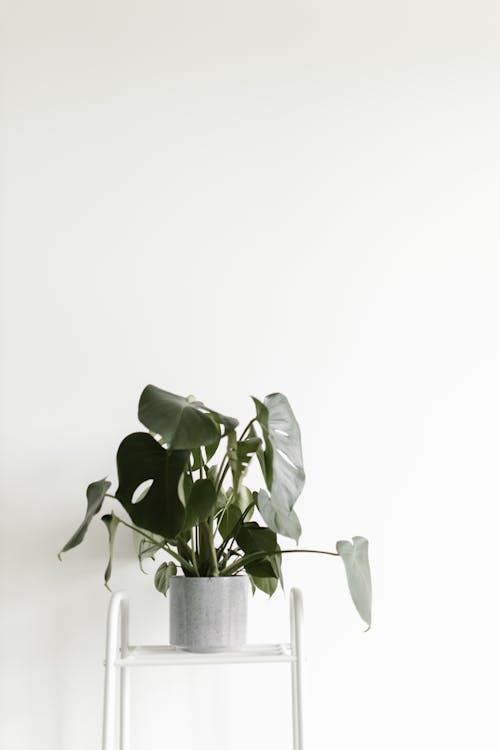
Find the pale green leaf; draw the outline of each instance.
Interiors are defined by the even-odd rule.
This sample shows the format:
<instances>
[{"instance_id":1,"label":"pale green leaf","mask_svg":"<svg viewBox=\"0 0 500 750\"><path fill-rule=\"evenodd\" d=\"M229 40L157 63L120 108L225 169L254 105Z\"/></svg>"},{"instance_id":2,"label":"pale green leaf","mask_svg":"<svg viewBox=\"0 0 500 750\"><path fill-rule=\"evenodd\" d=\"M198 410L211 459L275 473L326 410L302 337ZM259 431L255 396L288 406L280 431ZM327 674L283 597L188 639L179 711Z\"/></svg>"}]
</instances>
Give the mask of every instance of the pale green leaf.
<instances>
[{"instance_id":1,"label":"pale green leaf","mask_svg":"<svg viewBox=\"0 0 500 750\"><path fill-rule=\"evenodd\" d=\"M359 614L370 629L371 624L372 594L371 575L368 554L368 541L363 537L355 536L352 543L345 540L338 541L336 547L338 553L341 557L345 567L349 589L352 599Z\"/></svg>"}]
</instances>

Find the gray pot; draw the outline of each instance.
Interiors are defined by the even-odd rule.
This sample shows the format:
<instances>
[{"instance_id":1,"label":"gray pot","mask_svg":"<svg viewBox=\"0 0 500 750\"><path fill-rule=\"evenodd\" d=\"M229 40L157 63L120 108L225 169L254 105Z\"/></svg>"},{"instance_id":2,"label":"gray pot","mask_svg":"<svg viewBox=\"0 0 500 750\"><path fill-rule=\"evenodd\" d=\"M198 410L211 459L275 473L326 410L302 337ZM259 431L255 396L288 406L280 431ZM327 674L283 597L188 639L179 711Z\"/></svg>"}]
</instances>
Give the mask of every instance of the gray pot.
<instances>
[{"instance_id":1,"label":"gray pot","mask_svg":"<svg viewBox=\"0 0 500 750\"><path fill-rule=\"evenodd\" d=\"M168 593L170 604L170 643L192 652L207 652L231 650L241 647L246 641L248 585L248 577L243 575L223 577L192 577L176 576L171 578Z\"/></svg>"}]
</instances>

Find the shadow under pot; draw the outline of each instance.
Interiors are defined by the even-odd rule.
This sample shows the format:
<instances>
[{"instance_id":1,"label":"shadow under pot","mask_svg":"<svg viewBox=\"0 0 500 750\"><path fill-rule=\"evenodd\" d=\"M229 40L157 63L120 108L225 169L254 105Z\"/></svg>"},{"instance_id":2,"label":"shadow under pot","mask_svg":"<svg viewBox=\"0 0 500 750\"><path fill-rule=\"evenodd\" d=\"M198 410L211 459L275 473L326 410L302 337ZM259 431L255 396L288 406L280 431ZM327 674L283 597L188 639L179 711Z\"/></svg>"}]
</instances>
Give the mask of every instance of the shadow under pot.
<instances>
[{"instance_id":1,"label":"shadow under pot","mask_svg":"<svg viewBox=\"0 0 500 750\"><path fill-rule=\"evenodd\" d=\"M248 588L248 577L245 575L223 577L193 577L175 576L171 578L168 593L170 604L170 644L194 652L213 652L233 650L242 647L246 642Z\"/></svg>"}]
</instances>

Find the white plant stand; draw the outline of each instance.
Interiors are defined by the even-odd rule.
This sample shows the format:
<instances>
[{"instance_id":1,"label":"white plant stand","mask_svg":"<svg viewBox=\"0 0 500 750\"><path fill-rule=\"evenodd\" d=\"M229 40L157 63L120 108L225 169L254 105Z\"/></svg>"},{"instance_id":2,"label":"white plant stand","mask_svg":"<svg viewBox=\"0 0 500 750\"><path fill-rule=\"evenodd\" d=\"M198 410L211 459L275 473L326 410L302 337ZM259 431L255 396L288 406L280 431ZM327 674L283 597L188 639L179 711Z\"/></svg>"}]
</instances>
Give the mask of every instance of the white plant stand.
<instances>
[{"instance_id":1,"label":"white plant stand","mask_svg":"<svg viewBox=\"0 0 500 750\"><path fill-rule=\"evenodd\" d=\"M303 607L301 590L293 588L290 593L290 643L248 645L237 651L213 653L196 653L184 651L174 646L129 645L129 600L126 592L120 591L112 595L108 611L106 645L102 750L116 750L117 734L119 739L119 750L129 750L129 703L130 669L137 667L199 665L249 663L288 663L291 667L293 741L293 750L303 750L301 676L302 657L301 638Z\"/></svg>"}]
</instances>

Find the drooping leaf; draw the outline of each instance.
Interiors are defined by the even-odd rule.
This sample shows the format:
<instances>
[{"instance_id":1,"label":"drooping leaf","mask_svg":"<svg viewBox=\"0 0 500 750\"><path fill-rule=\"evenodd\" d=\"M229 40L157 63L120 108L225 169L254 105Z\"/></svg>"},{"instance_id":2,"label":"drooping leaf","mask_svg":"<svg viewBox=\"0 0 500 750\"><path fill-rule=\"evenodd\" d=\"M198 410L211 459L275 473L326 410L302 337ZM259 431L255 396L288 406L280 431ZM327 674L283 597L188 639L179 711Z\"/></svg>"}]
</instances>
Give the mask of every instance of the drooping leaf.
<instances>
[{"instance_id":1,"label":"drooping leaf","mask_svg":"<svg viewBox=\"0 0 500 750\"><path fill-rule=\"evenodd\" d=\"M156 571L154 581L155 586L158 591L166 596L167 591L169 587L171 577L176 575L177 567L172 561L167 563L162 563Z\"/></svg>"},{"instance_id":2,"label":"drooping leaf","mask_svg":"<svg viewBox=\"0 0 500 750\"><path fill-rule=\"evenodd\" d=\"M197 480L192 487L186 505L186 516L184 524L184 528L190 528L208 519L209 515L215 511L216 499L215 487L210 479L206 478Z\"/></svg>"},{"instance_id":3,"label":"drooping leaf","mask_svg":"<svg viewBox=\"0 0 500 750\"><path fill-rule=\"evenodd\" d=\"M341 557L345 567L349 589L352 599L359 614L370 629L371 625L372 595L371 575L368 554L368 541L363 537L355 536L352 543L346 540L338 541L336 547L338 553Z\"/></svg>"},{"instance_id":4,"label":"drooping leaf","mask_svg":"<svg viewBox=\"0 0 500 750\"><path fill-rule=\"evenodd\" d=\"M278 586L279 580L277 577L262 577L251 575L250 578L252 583L255 588L257 588L267 594L271 597L275 592Z\"/></svg>"},{"instance_id":5,"label":"drooping leaf","mask_svg":"<svg viewBox=\"0 0 500 750\"><path fill-rule=\"evenodd\" d=\"M278 530L280 534L287 537L298 541L301 534L301 527L300 522L294 510L288 510L284 507L281 507L280 495L274 496L274 504L266 491L262 489L258 492L257 507L263 519L271 529Z\"/></svg>"},{"instance_id":6,"label":"drooping leaf","mask_svg":"<svg viewBox=\"0 0 500 750\"><path fill-rule=\"evenodd\" d=\"M139 419L149 430L161 435L171 449L186 449L191 450L204 446L211 446L220 439L220 431L217 424L222 424L228 433L234 430L238 423L235 419L223 415L208 408L201 402L173 394L149 384L141 394L138 413Z\"/></svg>"},{"instance_id":7,"label":"drooping leaf","mask_svg":"<svg viewBox=\"0 0 500 750\"><path fill-rule=\"evenodd\" d=\"M257 418L264 436L265 449L257 451L270 497L264 496L260 500L264 510L266 523L276 532L297 540L300 533L300 525L296 516L292 511L296 501L301 493L305 482L302 453L300 429L289 403L284 394L274 393L265 397L264 403L254 398Z\"/></svg>"},{"instance_id":8,"label":"drooping leaf","mask_svg":"<svg viewBox=\"0 0 500 750\"><path fill-rule=\"evenodd\" d=\"M117 529L120 523L120 519L113 513L104 515L101 519L105 524L107 528L109 540L109 557L104 576L104 580L106 588L110 589L108 584L111 576L114 545L115 538Z\"/></svg>"},{"instance_id":9,"label":"drooping leaf","mask_svg":"<svg viewBox=\"0 0 500 750\"><path fill-rule=\"evenodd\" d=\"M156 553L164 547L165 540L161 536L153 534L151 531L148 531L147 538L139 531L134 531L133 534L134 543L141 571L146 574L143 565L143 561L146 559L150 559L154 560Z\"/></svg>"},{"instance_id":10,"label":"drooping leaf","mask_svg":"<svg viewBox=\"0 0 500 750\"><path fill-rule=\"evenodd\" d=\"M178 494L178 484L190 452L182 450L165 450L149 433L137 432L126 437L119 446L117 454L117 463L119 483L116 496L129 514L134 524L139 527L165 538L174 538L183 526L185 517L185 510ZM153 479L152 485L140 502L132 503L132 498L137 487L147 479Z\"/></svg>"},{"instance_id":11,"label":"drooping leaf","mask_svg":"<svg viewBox=\"0 0 500 750\"><path fill-rule=\"evenodd\" d=\"M87 488L86 494L87 498L87 509L83 521L71 538L64 546L59 554L59 556L80 544L83 540L87 532L90 523L92 519L101 509L105 495L112 484L104 478L90 484Z\"/></svg>"}]
</instances>

